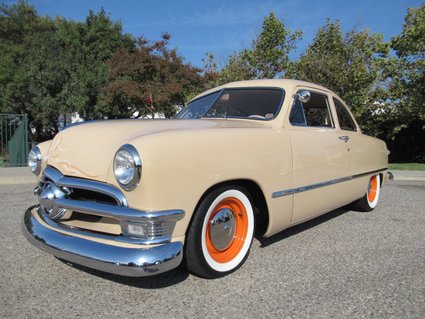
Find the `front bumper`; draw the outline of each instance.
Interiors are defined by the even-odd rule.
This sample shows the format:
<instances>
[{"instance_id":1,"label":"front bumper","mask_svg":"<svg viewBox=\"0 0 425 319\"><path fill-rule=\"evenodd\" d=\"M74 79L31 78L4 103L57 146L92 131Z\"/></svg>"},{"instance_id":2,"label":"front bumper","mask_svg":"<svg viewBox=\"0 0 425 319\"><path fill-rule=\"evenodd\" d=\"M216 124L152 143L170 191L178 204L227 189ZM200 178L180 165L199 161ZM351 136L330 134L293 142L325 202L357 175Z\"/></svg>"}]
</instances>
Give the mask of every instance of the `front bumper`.
<instances>
[{"instance_id":1,"label":"front bumper","mask_svg":"<svg viewBox=\"0 0 425 319\"><path fill-rule=\"evenodd\" d=\"M37 247L62 259L91 268L110 273L126 276L137 277L148 276L165 272L176 267L181 263L183 252L183 244L180 242L171 242L151 247L135 248L109 244L84 238L84 236L75 236L65 231L57 231L45 223L39 215L44 213L35 207L31 207L25 213L23 221L23 233L31 243Z\"/></svg>"}]
</instances>

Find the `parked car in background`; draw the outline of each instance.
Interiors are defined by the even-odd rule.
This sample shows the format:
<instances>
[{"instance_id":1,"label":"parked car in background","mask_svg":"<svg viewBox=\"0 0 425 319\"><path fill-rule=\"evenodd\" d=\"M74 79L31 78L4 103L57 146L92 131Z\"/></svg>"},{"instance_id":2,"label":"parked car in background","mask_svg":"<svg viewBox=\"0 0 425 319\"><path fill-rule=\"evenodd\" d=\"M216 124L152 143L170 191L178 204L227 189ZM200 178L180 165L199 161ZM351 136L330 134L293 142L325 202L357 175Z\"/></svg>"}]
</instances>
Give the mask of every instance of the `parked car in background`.
<instances>
[{"instance_id":1,"label":"parked car in background","mask_svg":"<svg viewBox=\"0 0 425 319\"><path fill-rule=\"evenodd\" d=\"M362 211L372 211L376 206L386 178L389 152L383 141L364 135L348 108L338 96L322 86L296 80L257 80L230 83L205 92L195 98L173 120L119 120L94 122L70 127L57 134L53 140L39 144L30 153L29 165L39 181L34 193L39 197L39 204L28 209L24 216L24 234L34 245L62 259L111 273L128 276L144 276L157 274L177 267L184 258L187 269L198 277L213 278L229 274L239 268L247 258L255 231L267 238L285 229L347 204Z\"/></svg>"}]
</instances>

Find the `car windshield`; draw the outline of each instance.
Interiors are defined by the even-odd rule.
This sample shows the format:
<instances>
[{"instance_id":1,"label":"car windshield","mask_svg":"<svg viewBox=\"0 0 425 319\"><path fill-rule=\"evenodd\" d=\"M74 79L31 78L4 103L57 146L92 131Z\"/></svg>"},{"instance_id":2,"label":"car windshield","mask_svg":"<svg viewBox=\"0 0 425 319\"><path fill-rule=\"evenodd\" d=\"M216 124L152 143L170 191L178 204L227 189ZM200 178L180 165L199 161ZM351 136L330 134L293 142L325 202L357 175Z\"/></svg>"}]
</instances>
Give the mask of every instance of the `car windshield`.
<instances>
[{"instance_id":1,"label":"car windshield","mask_svg":"<svg viewBox=\"0 0 425 319\"><path fill-rule=\"evenodd\" d=\"M175 118L182 119L217 118L238 118L264 120L269 120L274 118L278 113L284 97L284 91L279 89L229 89L218 91L190 102Z\"/></svg>"}]
</instances>

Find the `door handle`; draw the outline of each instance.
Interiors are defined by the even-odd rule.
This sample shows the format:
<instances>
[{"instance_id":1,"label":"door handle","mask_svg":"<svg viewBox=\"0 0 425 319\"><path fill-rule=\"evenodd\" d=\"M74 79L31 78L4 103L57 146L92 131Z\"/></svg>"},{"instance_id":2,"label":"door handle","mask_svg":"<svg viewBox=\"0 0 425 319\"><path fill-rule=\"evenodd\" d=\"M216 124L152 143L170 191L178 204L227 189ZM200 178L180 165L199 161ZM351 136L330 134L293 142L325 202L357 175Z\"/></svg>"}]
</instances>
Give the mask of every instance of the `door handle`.
<instances>
[{"instance_id":1,"label":"door handle","mask_svg":"<svg viewBox=\"0 0 425 319\"><path fill-rule=\"evenodd\" d=\"M350 138L348 137L350 136L339 136L339 139L345 142L348 142Z\"/></svg>"}]
</instances>

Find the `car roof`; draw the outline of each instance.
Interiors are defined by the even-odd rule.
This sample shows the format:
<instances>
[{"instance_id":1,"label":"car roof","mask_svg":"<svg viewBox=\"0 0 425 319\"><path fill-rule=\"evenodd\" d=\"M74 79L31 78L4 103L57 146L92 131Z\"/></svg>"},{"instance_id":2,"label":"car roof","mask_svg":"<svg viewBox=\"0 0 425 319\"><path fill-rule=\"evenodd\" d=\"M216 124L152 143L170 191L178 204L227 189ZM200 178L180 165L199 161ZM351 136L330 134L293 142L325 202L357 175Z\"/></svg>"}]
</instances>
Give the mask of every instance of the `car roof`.
<instances>
[{"instance_id":1,"label":"car roof","mask_svg":"<svg viewBox=\"0 0 425 319\"><path fill-rule=\"evenodd\" d=\"M332 93L330 90L320 85L309 82L297 80L289 79L259 79L261 80L256 80L240 81L227 83L223 85L215 87L200 94L193 98L192 101L217 91L228 88L246 88L253 87L280 88L291 91L298 86L309 87L313 89L317 89L328 92Z\"/></svg>"}]
</instances>

